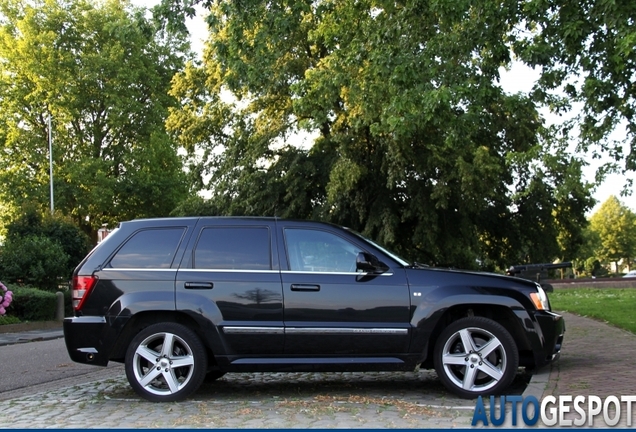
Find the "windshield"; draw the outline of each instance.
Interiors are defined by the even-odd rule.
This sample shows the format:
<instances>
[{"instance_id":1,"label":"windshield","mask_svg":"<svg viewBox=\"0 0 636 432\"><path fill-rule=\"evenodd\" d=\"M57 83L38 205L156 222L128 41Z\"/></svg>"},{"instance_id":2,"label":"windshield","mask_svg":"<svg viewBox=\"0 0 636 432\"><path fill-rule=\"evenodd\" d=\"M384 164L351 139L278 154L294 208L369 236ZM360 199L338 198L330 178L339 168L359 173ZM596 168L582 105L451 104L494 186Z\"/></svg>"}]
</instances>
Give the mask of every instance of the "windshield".
<instances>
[{"instance_id":1,"label":"windshield","mask_svg":"<svg viewBox=\"0 0 636 432\"><path fill-rule=\"evenodd\" d=\"M405 267L409 266L412 264L390 251L378 244L372 240L357 232L352 230L348 230L353 234L354 234L367 242L371 244L376 248L396 261L401 265Z\"/></svg>"}]
</instances>

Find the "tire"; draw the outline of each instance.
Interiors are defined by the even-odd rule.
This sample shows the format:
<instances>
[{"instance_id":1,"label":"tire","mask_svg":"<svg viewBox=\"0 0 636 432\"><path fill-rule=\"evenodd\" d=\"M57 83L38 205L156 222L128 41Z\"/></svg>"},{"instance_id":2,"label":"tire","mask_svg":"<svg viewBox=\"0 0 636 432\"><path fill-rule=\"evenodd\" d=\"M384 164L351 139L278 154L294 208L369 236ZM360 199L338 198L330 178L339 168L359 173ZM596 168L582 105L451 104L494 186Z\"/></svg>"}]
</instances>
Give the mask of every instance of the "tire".
<instances>
[{"instance_id":1,"label":"tire","mask_svg":"<svg viewBox=\"0 0 636 432\"><path fill-rule=\"evenodd\" d=\"M436 343L434 351L434 363L436 371L440 379L447 389L463 398L475 398L481 395L502 394L508 387L515 377L519 362L519 354L516 344L508 331L500 324L490 319L482 317L466 317L451 323L440 335Z\"/></svg>"},{"instance_id":2,"label":"tire","mask_svg":"<svg viewBox=\"0 0 636 432\"><path fill-rule=\"evenodd\" d=\"M207 355L204 347L197 335L191 330L183 325L175 323L160 323L149 326L136 335L127 349L125 364L126 375L130 384L137 394L146 399L153 402L170 402L183 400L196 391L201 385L206 374L207 366Z\"/></svg>"}]
</instances>

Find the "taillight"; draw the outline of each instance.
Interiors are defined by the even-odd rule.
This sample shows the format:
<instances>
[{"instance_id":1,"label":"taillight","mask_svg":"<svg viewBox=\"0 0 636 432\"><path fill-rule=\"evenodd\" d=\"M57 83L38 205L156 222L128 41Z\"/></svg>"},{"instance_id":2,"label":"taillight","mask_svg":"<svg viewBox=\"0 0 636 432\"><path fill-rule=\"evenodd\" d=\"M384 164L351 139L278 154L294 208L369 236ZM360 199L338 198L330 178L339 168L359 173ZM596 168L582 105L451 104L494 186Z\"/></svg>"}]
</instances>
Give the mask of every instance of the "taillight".
<instances>
[{"instance_id":1,"label":"taillight","mask_svg":"<svg viewBox=\"0 0 636 432\"><path fill-rule=\"evenodd\" d=\"M85 300L94 286L98 279L96 276L74 276L73 279L72 300L74 309L77 311L81 310L81 308Z\"/></svg>"}]
</instances>

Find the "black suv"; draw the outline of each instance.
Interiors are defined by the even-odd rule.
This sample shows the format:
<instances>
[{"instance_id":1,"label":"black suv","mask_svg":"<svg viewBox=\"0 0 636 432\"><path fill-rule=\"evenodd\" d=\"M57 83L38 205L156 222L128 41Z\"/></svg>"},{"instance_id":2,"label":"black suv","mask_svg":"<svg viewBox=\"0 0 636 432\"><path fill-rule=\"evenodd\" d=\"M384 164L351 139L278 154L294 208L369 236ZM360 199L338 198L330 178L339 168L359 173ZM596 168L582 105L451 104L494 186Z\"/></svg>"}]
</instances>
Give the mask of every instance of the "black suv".
<instances>
[{"instance_id":1,"label":"black suv","mask_svg":"<svg viewBox=\"0 0 636 432\"><path fill-rule=\"evenodd\" d=\"M150 401L177 401L195 392L204 380L213 380L228 372L279 371L323 371L414 370L417 366L435 369L446 388L463 397L503 393L521 366L536 368L558 357L565 329L562 316L552 313L545 291L535 282L501 275L431 268L407 262L351 230L324 223L263 218L204 217L137 220L122 223L78 265L73 276L74 317L64 319L65 340L70 357L77 362L105 366L109 361L124 362L128 380L137 393Z\"/></svg>"}]
</instances>

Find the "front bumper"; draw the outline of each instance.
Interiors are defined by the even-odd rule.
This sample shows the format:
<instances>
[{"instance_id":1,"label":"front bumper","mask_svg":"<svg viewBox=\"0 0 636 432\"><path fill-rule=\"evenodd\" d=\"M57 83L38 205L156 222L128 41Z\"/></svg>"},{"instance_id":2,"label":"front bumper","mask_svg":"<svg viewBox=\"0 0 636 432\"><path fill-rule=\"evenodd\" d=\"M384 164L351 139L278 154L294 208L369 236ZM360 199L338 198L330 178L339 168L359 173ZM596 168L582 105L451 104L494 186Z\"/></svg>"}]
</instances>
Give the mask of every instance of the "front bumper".
<instances>
[{"instance_id":1,"label":"front bumper","mask_svg":"<svg viewBox=\"0 0 636 432\"><path fill-rule=\"evenodd\" d=\"M86 317L73 317L65 318L63 324L64 336L67 350L71 359L76 362L101 366L107 366L111 349L115 341L111 326L107 324L105 317L91 316Z\"/></svg>"},{"instance_id":2,"label":"front bumper","mask_svg":"<svg viewBox=\"0 0 636 432\"><path fill-rule=\"evenodd\" d=\"M535 366L540 367L551 362L559 357L563 341L565 330L565 323L562 316L552 312L546 311L537 311L535 314L536 321L540 329L542 349L534 350Z\"/></svg>"}]
</instances>

